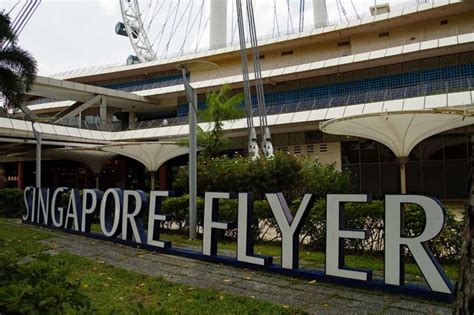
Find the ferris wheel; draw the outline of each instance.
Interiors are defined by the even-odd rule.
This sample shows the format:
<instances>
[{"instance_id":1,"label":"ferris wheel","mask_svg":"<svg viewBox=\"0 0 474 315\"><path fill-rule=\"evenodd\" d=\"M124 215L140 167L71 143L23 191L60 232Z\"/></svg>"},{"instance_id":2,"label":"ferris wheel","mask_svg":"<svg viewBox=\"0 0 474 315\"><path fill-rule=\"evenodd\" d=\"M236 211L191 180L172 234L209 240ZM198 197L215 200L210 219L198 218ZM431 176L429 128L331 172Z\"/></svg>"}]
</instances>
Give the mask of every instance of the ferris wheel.
<instances>
[{"instance_id":1,"label":"ferris wheel","mask_svg":"<svg viewBox=\"0 0 474 315\"><path fill-rule=\"evenodd\" d=\"M127 64L142 63L197 52L204 50L239 44L239 38L236 0L119 0L122 17L122 21L118 22L115 27L116 34L128 37L135 54L127 57ZM339 22L348 22L353 19L359 19L370 13L369 6L378 4L382 0L337 0L333 1L323 0L252 0L255 9L257 37L274 37L301 32L308 28L312 28L324 26ZM384 0L391 5L406 4L410 3L418 6L431 0ZM220 38L216 41L211 38L217 33ZM250 42L250 37L245 39Z\"/></svg>"},{"instance_id":2,"label":"ferris wheel","mask_svg":"<svg viewBox=\"0 0 474 315\"><path fill-rule=\"evenodd\" d=\"M115 25L116 34L128 37L136 55L132 55L127 58L127 64L132 64L153 61L161 57L169 57L179 55L188 52L197 51L205 47L208 43L208 39L204 36L209 27L209 4L211 0L119 0L123 20Z\"/></svg>"}]
</instances>

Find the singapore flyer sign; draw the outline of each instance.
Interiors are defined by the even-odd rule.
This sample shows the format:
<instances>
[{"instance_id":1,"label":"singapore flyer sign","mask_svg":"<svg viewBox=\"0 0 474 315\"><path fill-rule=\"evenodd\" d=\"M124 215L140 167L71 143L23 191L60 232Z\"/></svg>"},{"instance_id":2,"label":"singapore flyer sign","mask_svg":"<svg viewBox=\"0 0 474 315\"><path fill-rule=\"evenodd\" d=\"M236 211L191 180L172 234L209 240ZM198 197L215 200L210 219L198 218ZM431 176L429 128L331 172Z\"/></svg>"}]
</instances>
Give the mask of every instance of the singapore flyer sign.
<instances>
[{"instance_id":1,"label":"singapore flyer sign","mask_svg":"<svg viewBox=\"0 0 474 315\"><path fill-rule=\"evenodd\" d=\"M365 203L370 201L367 194L337 194L327 195L325 270L302 269L299 265L299 235L315 199L313 194L304 195L297 211L293 216L282 193L267 193L266 197L281 233L281 265L274 264L271 256L254 255L252 230L253 214L253 198L251 193L206 192L205 197L203 224L203 242L202 251L188 250L173 247L171 242L160 238L160 222L165 222L170 219L169 215L162 213L161 204L163 198L172 196L171 191L151 191L148 197L143 191L110 188L104 192L94 189L69 189L64 187L55 189L27 187L24 192L26 211L23 217L24 223L39 225L95 238L104 239L153 251L228 264L248 268L262 269L294 276L374 289L427 297L451 302L453 295L453 285L429 249L429 242L443 230L445 218L445 210L441 203L431 197L419 195L385 195L384 244L384 279L373 279L371 270L356 269L347 267L344 262L344 240L349 239L363 240L367 238L367 231L350 229L344 225L344 203ZM219 199L238 198L237 238L236 257L223 256L217 255L218 231L226 231L229 227L229 223L219 221ZM425 228L420 235L410 237L402 235L402 224L403 210L405 204L416 204L425 212ZM426 286L405 284L403 253L406 249L410 251L426 282ZM98 215L102 233L91 232L92 217ZM64 194L69 194L69 200L66 207L59 206L59 201Z\"/></svg>"}]
</instances>

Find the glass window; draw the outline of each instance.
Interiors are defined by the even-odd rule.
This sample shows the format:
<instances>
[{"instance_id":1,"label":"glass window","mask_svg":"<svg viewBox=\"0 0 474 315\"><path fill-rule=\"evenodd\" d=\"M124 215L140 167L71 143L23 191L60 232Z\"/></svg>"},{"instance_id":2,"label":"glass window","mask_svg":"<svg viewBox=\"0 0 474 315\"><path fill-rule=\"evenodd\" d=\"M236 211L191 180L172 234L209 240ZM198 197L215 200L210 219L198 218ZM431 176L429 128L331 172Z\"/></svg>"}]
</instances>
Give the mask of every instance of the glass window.
<instances>
[{"instance_id":1,"label":"glass window","mask_svg":"<svg viewBox=\"0 0 474 315\"><path fill-rule=\"evenodd\" d=\"M342 142L341 145L341 153L342 163L343 165L348 164L358 163L360 162L359 157L359 142L357 141L353 141L349 142Z\"/></svg>"},{"instance_id":2,"label":"glass window","mask_svg":"<svg viewBox=\"0 0 474 315\"><path fill-rule=\"evenodd\" d=\"M361 163L372 163L379 162L378 146L375 142L371 141L364 141L360 143L360 149Z\"/></svg>"}]
</instances>

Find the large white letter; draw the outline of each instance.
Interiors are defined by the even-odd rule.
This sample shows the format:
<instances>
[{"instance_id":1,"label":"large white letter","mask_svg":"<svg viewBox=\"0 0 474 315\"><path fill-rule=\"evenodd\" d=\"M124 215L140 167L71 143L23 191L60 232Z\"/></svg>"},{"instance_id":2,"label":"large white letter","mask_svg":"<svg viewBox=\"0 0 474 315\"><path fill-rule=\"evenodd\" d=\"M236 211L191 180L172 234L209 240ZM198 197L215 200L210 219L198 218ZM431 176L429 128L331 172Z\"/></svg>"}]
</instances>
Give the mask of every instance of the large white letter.
<instances>
[{"instance_id":1,"label":"large white letter","mask_svg":"<svg viewBox=\"0 0 474 315\"><path fill-rule=\"evenodd\" d=\"M23 221L27 221L30 215L33 211L32 212L33 202L33 193L34 187L30 186L26 187L25 186L24 195L24 200L26 213L22 216Z\"/></svg>"},{"instance_id":2,"label":"large white letter","mask_svg":"<svg viewBox=\"0 0 474 315\"><path fill-rule=\"evenodd\" d=\"M38 200L37 219L37 223L41 223L47 225L49 220L49 209L50 195L50 191L49 187L48 189L41 188L39 189L38 190Z\"/></svg>"},{"instance_id":3,"label":"large white letter","mask_svg":"<svg viewBox=\"0 0 474 315\"><path fill-rule=\"evenodd\" d=\"M217 255L217 237L218 229L224 230L228 230L228 223L220 222L216 222L219 218L219 199L230 199L230 193L206 192L205 195L204 224L203 245L203 254L209 256L213 256Z\"/></svg>"},{"instance_id":4,"label":"large white letter","mask_svg":"<svg viewBox=\"0 0 474 315\"><path fill-rule=\"evenodd\" d=\"M313 206L315 199L312 194L305 194L296 214L294 219L285 199L283 193L271 193L265 195L269 203L278 225L282 236L282 267L286 269L298 269L299 265L299 234L306 218L309 213L309 211Z\"/></svg>"},{"instance_id":5,"label":"large white letter","mask_svg":"<svg viewBox=\"0 0 474 315\"><path fill-rule=\"evenodd\" d=\"M365 281L371 280L372 275L371 271L363 270L357 271L354 269L350 270L345 268L344 249L344 239L347 238L363 240L367 238L367 231L361 231L345 229L344 222L344 205L339 206L341 203L348 202L367 202L367 195L327 195L326 226L326 264L325 266L327 275Z\"/></svg>"},{"instance_id":6,"label":"large white letter","mask_svg":"<svg viewBox=\"0 0 474 315\"><path fill-rule=\"evenodd\" d=\"M97 206L101 202L102 198L102 192L96 189L83 189L83 201L82 206L83 208L81 222L81 231L86 233L90 233L91 229L91 220L90 215L96 210Z\"/></svg>"},{"instance_id":7,"label":"large white letter","mask_svg":"<svg viewBox=\"0 0 474 315\"><path fill-rule=\"evenodd\" d=\"M239 193L238 202L238 209L237 254L237 260L243 262L249 263L262 266L266 266L272 263L272 257L259 255L259 256L254 255L254 243L253 245L254 238L252 224L254 219L253 198L253 193Z\"/></svg>"},{"instance_id":8,"label":"large white letter","mask_svg":"<svg viewBox=\"0 0 474 315\"><path fill-rule=\"evenodd\" d=\"M65 223L64 228L67 229L72 229L76 231L80 231L80 219L82 216L82 207L79 190L77 189L72 189L70 195L70 197L66 215ZM72 218L72 224L68 221Z\"/></svg>"},{"instance_id":9,"label":"large white letter","mask_svg":"<svg viewBox=\"0 0 474 315\"><path fill-rule=\"evenodd\" d=\"M119 227L122 219L121 209L123 201L123 190L116 188L110 188L105 192L101 202L100 213L100 223L102 232L105 236L110 237L117 237L120 233ZM112 212L108 211L108 199L109 195L112 195L114 208Z\"/></svg>"},{"instance_id":10,"label":"large white letter","mask_svg":"<svg viewBox=\"0 0 474 315\"><path fill-rule=\"evenodd\" d=\"M142 191L125 190L124 193L123 220L122 218L122 240L132 240L132 232L134 240L139 243L144 243L146 239L142 218L143 210L147 204L147 199L144 192ZM133 201L129 200L132 196Z\"/></svg>"},{"instance_id":11,"label":"large white letter","mask_svg":"<svg viewBox=\"0 0 474 315\"><path fill-rule=\"evenodd\" d=\"M169 191L151 191L150 196L150 201L148 222L147 239L147 244L149 245L156 246L162 248L167 248L171 247L171 241L162 241L159 236L160 232L159 227L155 228L155 221L165 221L169 220L169 216L161 214L161 209L162 197L167 197L171 195Z\"/></svg>"},{"instance_id":12,"label":"large white letter","mask_svg":"<svg viewBox=\"0 0 474 315\"><path fill-rule=\"evenodd\" d=\"M443 270L430 251L427 242L436 237L441 231L444 224L445 214L445 210L437 200L426 196L406 195L387 195L385 199L385 283L398 286L404 284L404 270L403 255L401 251L402 245L406 245L411 252L425 279L431 290L449 294L453 293L453 287ZM401 224L402 216L402 204L417 204L423 209L426 217L426 222L424 231L419 236L413 237L402 237L402 228Z\"/></svg>"},{"instance_id":13,"label":"large white letter","mask_svg":"<svg viewBox=\"0 0 474 315\"><path fill-rule=\"evenodd\" d=\"M51 202L51 214L53 225L56 227L62 227L63 223L63 215L64 209L61 207L57 207L56 209L56 205L58 197L59 196L63 193L68 193L69 189L65 187L59 187L61 188L57 188L53 194Z\"/></svg>"}]
</instances>

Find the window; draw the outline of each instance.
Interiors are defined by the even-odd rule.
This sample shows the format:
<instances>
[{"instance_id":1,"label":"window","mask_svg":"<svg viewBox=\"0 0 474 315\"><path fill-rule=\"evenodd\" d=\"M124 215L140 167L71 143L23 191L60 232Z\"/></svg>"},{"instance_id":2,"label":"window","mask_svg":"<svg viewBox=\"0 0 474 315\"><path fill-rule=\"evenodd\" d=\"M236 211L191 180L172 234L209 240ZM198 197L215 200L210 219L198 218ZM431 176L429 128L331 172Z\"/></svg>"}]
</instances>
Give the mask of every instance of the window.
<instances>
[{"instance_id":1,"label":"window","mask_svg":"<svg viewBox=\"0 0 474 315\"><path fill-rule=\"evenodd\" d=\"M265 59L265 55L264 54L260 54L259 57L260 60Z\"/></svg>"},{"instance_id":2,"label":"window","mask_svg":"<svg viewBox=\"0 0 474 315\"><path fill-rule=\"evenodd\" d=\"M381 32L383 33L379 33L378 36L381 37L388 37L389 36L389 32Z\"/></svg>"},{"instance_id":3,"label":"window","mask_svg":"<svg viewBox=\"0 0 474 315\"><path fill-rule=\"evenodd\" d=\"M343 42L338 42L337 46L339 47L348 46L350 45L350 42L348 41L341 41Z\"/></svg>"},{"instance_id":4,"label":"window","mask_svg":"<svg viewBox=\"0 0 474 315\"><path fill-rule=\"evenodd\" d=\"M447 25L448 24L448 20L446 19L440 21L440 25Z\"/></svg>"},{"instance_id":5,"label":"window","mask_svg":"<svg viewBox=\"0 0 474 315\"><path fill-rule=\"evenodd\" d=\"M281 52L281 56L285 56L294 54L293 53L293 50L289 50L287 51L283 51Z\"/></svg>"}]
</instances>

